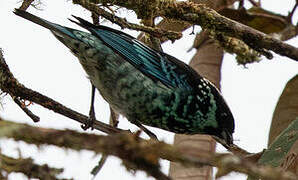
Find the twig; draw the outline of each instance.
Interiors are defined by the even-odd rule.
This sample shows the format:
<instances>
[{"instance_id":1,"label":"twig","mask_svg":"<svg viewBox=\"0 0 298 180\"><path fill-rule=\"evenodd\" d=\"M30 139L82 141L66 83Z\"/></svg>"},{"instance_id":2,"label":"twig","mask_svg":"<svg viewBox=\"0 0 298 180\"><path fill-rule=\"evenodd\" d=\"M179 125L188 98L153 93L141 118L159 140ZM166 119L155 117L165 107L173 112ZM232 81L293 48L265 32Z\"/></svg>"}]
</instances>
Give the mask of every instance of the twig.
<instances>
[{"instance_id":1,"label":"twig","mask_svg":"<svg viewBox=\"0 0 298 180\"><path fill-rule=\"evenodd\" d=\"M292 10L288 15L287 18L288 22L291 22L292 20L293 15L295 11L298 6L298 0L296 0L296 2Z\"/></svg>"},{"instance_id":2,"label":"twig","mask_svg":"<svg viewBox=\"0 0 298 180\"><path fill-rule=\"evenodd\" d=\"M93 177L92 179L95 179L96 175L100 172L106 162L106 161L108 157L108 155L104 154L103 153L99 161L98 160L98 164L91 170L91 175L92 173Z\"/></svg>"},{"instance_id":3,"label":"twig","mask_svg":"<svg viewBox=\"0 0 298 180\"><path fill-rule=\"evenodd\" d=\"M34 0L23 0L23 2L19 9L24 10L26 10L31 4L31 2L32 4Z\"/></svg>"},{"instance_id":4,"label":"twig","mask_svg":"<svg viewBox=\"0 0 298 180\"><path fill-rule=\"evenodd\" d=\"M261 6L260 1L258 2L253 1L255 0L248 0L252 5L256 7L260 7Z\"/></svg>"},{"instance_id":5,"label":"twig","mask_svg":"<svg viewBox=\"0 0 298 180\"><path fill-rule=\"evenodd\" d=\"M238 10L239 9L245 8L244 7L244 0L239 0Z\"/></svg>"},{"instance_id":6,"label":"twig","mask_svg":"<svg viewBox=\"0 0 298 180\"><path fill-rule=\"evenodd\" d=\"M12 95L11 96L12 98L17 105L33 120L33 122L39 122L40 120L40 118L34 114L23 104L22 103L18 98Z\"/></svg>"},{"instance_id":7,"label":"twig","mask_svg":"<svg viewBox=\"0 0 298 180\"><path fill-rule=\"evenodd\" d=\"M149 36L149 42L145 42L146 44L151 46L152 48L157 50L163 52L161 45L160 39L159 39L155 37L150 34L148 34ZM155 17L147 17L147 19L142 19L141 23L142 22L145 26L147 26L154 28L155 27L154 18Z\"/></svg>"},{"instance_id":8,"label":"twig","mask_svg":"<svg viewBox=\"0 0 298 180\"><path fill-rule=\"evenodd\" d=\"M93 24L98 25L99 23L99 18L98 14L94 13L93 14L92 12L91 17L93 21Z\"/></svg>"},{"instance_id":9,"label":"twig","mask_svg":"<svg viewBox=\"0 0 298 180\"><path fill-rule=\"evenodd\" d=\"M118 25L122 28L128 28L133 30L142 31L150 34L158 38L167 37L168 39L173 41L181 38L182 37L182 33L181 32L177 32L165 30L158 28L155 27L155 28L147 26L144 26L128 22L125 18L121 18L116 16L115 15L108 12L94 4L84 0L77 0L79 1L74 1L73 0L74 4L79 4L90 11L99 15Z\"/></svg>"}]
</instances>

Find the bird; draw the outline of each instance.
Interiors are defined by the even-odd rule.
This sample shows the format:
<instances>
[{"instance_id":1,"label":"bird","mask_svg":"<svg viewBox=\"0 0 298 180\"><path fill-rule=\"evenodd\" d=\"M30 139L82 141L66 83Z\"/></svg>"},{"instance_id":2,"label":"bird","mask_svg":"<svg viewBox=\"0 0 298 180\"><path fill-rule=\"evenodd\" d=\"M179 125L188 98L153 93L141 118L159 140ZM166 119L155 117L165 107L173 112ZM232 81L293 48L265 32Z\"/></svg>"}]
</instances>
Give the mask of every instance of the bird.
<instances>
[{"instance_id":1,"label":"bird","mask_svg":"<svg viewBox=\"0 0 298 180\"><path fill-rule=\"evenodd\" d=\"M19 9L15 9L14 13L17 15L44 27L50 30L55 37L68 48L78 59L83 68L86 72L92 84L115 111L124 116L132 123L147 130L143 125L154 127L169 131L174 133L191 135L196 134L206 134L222 140L229 145L233 144L234 122L234 118L231 111L223 97L217 88L207 79L202 76L188 65L174 57L158 50L153 49L139 41L135 38L121 31L102 25L95 25L79 17L73 16L75 20L69 19L72 22L85 29L86 31L82 31L56 24Z\"/></svg>"}]
</instances>

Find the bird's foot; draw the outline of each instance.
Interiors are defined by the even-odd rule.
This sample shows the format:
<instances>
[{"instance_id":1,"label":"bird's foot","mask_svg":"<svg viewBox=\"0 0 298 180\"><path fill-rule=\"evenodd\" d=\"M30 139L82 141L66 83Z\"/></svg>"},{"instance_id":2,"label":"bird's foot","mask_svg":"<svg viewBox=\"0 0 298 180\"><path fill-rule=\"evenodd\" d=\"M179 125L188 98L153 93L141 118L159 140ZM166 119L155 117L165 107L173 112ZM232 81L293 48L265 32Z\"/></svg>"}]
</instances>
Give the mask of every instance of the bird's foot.
<instances>
[{"instance_id":1,"label":"bird's foot","mask_svg":"<svg viewBox=\"0 0 298 180\"><path fill-rule=\"evenodd\" d=\"M96 119L95 116L94 108L91 108L89 113L89 117L87 122L85 124L81 125L81 127L83 130L87 130L87 129L91 128L92 131L94 128L93 126Z\"/></svg>"}]
</instances>

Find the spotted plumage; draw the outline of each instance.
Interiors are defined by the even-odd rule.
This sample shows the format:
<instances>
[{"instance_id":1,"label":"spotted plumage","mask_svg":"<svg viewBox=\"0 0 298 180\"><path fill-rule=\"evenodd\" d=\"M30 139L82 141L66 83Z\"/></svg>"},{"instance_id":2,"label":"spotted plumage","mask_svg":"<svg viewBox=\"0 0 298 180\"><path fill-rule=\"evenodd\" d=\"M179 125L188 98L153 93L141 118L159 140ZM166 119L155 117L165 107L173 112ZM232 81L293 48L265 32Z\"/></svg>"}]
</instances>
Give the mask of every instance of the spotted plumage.
<instances>
[{"instance_id":1,"label":"spotted plumage","mask_svg":"<svg viewBox=\"0 0 298 180\"><path fill-rule=\"evenodd\" d=\"M131 123L138 123L159 128L177 133L188 134L207 134L216 136L224 140L229 144L233 142L232 135L234 131L234 120L232 114L220 93L208 80L202 77L189 66L169 55L152 49L138 41L133 37L122 32L103 26L96 26L80 18L74 17L79 21L75 23L89 31L89 33L58 25L40 18L21 10L16 10L15 13L20 16L51 30L55 37L70 49L73 54L77 57L88 75L92 83L98 90L103 97L115 111L125 116Z\"/></svg>"}]
</instances>

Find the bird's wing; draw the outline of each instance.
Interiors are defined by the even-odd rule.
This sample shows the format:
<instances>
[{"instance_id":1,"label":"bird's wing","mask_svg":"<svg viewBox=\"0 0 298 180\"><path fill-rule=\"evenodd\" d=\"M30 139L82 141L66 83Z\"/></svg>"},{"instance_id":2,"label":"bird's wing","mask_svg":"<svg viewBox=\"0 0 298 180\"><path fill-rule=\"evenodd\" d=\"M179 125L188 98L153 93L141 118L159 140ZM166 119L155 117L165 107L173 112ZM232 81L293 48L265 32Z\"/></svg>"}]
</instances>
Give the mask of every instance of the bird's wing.
<instances>
[{"instance_id":1,"label":"bird's wing","mask_svg":"<svg viewBox=\"0 0 298 180\"><path fill-rule=\"evenodd\" d=\"M96 26L80 18L74 17L81 22L77 24L89 30L92 34L96 36L104 42L107 46L111 48L137 69L150 78L155 81L159 81L165 85L169 87L176 88L181 88L189 90L193 88L190 83L189 74L187 65L173 57L167 54L160 52L149 47L141 42L137 40L133 37L122 32L108 27L102 26Z\"/></svg>"},{"instance_id":2,"label":"bird's wing","mask_svg":"<svg viewBox=\"0 0 298 180\"><path fill-rule=\"evenodd\" d=\"M102 40L110 47L123 57L136 68L146 75L154 80L158 80L167 86L183 88L190 88L190 85L186 81L186 73L182 74L178 72L178 65L170 61L167 55L152 49L135 39L131 39L126 36L122 34L118 34L104 29L97 29L95 32L98 37Z\"/></svg>"}]
</instances>

